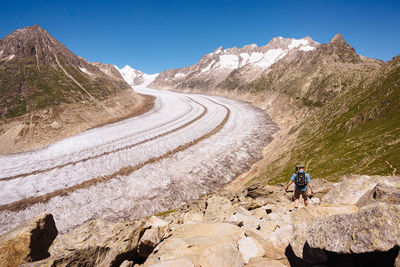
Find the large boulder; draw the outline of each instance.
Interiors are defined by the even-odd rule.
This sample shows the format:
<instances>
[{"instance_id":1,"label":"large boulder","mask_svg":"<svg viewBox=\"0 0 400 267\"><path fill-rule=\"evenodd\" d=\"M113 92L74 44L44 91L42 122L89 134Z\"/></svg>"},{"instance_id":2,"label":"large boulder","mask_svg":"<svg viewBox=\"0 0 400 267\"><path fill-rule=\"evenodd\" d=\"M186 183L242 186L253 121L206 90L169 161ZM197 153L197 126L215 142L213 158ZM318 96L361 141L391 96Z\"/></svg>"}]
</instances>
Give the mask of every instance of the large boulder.
<instances>
[{"instance_id":1,"label":"large boulder","mask_svg":"<svg viewBox=\"0 0 400 267\"><path fill-rule=\"evenodd\" d=\"M258 257L261 257L265 255L265 251L261 244L254 238L252 237L246 237L244 238L243 238L238 241L239 249L243 257L246 264L248 263L250 259Z\"/></svg>"},{"instance_id":2,"label":"large boulder","mask_svg":"<svg viewBox=\"0 0 400 267\"><path fill-rule=\"evenodd\" d=\"M293 234L290 243L291 246L295 255L300 258L303 258L303 251L307 238L307 231L313 224L317 219L325 218L331 216L331 215L356 213L359 209L355 206L326 205L320 205L322 206L306 207L302 208L292 211L291 218L293 225Z\"/></svg>"},{"instance_id":3,"label":"large boulder","mask_svg":"<svg viewBox=\"0 0 400 267\"><path fill-rule=\"evenodd\" d=\"M58 238L50 248L51 257L47 260L46 264L49 265L75 266L76 264L80 266L119 266L125 260L135 261L140 258L137 252L139 239L144 230L143 223L138 221L113 223L102 220L94 220Z\"/></svg>"},{"instance_id":4,"label":"large boulder","mask_svg":"<svg viewBox=\"0 0 400 267\"><path fill-rule=\"evenodd\" d=\"M240 228L232 224L216 222L207 222L209 223L185 224L181 225L171 232L171 235L159 244L145 262L143 266L184 266L177 264L181 262L186 266L244 266L244 260L242 254L238 248L238 240L245 238L244 231Z\"/></svg>"},{"instance_id":5,"label":"large boulder","mask_svg":"<svg viewBox=\"0 0 400 267\"><path fill-rule=\"evenodd\" d=\"M140 257L147 258L153 250L160 242L165 235L166 235L169 228L169 224L165 221L153 215L146 223L144 227L144 232L141 237L138 244L138 252Z\"/></svg>"},{"instance_id":6,"label":"large boulder","mask_svg":"<svg viewBox=\"0 0 400 267\"><path fill-rule=\"evenodd\" d=\"M213 196L209 198L208 198L206 202L206 205L205 214L204 218L209 221L222 221L227 218L231 216L235 211L235 210L229 199L223 197L217 196Z\"/></svg>"},{"instance_id":7,"label":"large boulder","mask_svg":"<svg viewBox=\"0 0 400 267\"><path fill-rule=\"evenodd\" d=\"M376 204L362 207L358 213L335 215L319 220L310 227L307 234L307 241L303 258L308 261L315 263L332 260L333 255L354 255L389 252L392 257L400 245L400 206L396 205L389 205L385 203Z\"/></svg>"},{"instance_id":8,"label":"large boulder","mask_svg":"<svg viewBox=\"0 0 400 267\"><path fill-rule=\"evenodd\" d=\"M321 199L322 203L326 203L348 205L355 205L366 193L374 188L378 183L387 185L388 186L396 188L400 188L400 176L378 176L356 175L352 175L343 177L340 183L335 184L331 190L327 193Z\"/></svg>"},{"instance_id":9,"label":"large boulder","mask_svg":"<svg viewBox=\"0 0 400 267\"><path fill-rule=\"evenodd\" d=\"M395 204L400 205L400 188L398 188L379 183L372 189L366 193L360 199L357 203L356 205L359 207L377 203L378 202L384 202L390 204Z\"/></svg>"},{"instance_id":10,"label":"large boulder","mask_svg":"<svg viewBox=\"0 0 400 267\"><path fill-rule=\"evenodd\" d=\"M0 266L4 267L9 266L17 266L24 263L41 260L48 257L50 255L48 249L56 237L58 233L52 214L41 214L24 223L12 231L0 236Z\"/></svg>"}]
</instances>

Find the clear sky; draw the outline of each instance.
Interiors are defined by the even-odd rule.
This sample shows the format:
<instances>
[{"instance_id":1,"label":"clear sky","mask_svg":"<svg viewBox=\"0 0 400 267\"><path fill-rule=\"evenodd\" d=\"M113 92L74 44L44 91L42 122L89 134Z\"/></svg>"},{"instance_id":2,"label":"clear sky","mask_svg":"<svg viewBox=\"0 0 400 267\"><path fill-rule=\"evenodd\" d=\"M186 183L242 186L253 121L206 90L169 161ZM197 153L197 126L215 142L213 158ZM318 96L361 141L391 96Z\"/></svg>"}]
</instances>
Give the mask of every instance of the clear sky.
<instances>
[{"instance_id":1,"label":"clear sky","mask_svg":"<svg viewBox=\"0 0 400 267\"><path fill-rule=\"evenodd\" d=\"M354 47L359 54L387 61L400 53L400 1L327 1L323 0L303 1L286 1L282 0L270 1L245 0L213 1L170 1L166 0L118 1L76 1L72 0L46 1L2 1L0 11L0 39L18 28L39 24L76 54L92 61L114 64L120 67L128 64L135 68L148 73L160 72L166 69L182 67L196 63L203 55L212 51L221 46L228 48L234 46L240 47L247 44L265 45L272 38L277 36L299 38L308 35L317 42L326 43L337 33L341 33L350 45Z\"/></svg>"}]
</instances>

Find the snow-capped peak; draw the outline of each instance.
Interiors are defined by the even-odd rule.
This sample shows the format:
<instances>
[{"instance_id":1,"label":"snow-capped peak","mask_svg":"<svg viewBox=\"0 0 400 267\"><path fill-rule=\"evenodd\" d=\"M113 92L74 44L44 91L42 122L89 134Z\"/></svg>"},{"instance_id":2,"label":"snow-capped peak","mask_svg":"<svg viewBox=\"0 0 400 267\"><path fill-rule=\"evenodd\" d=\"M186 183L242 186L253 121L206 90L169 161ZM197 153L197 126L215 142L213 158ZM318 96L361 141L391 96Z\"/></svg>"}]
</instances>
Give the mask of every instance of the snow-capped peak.
<instances>
[{"instance_id":1,"label":"snow-capped peak","mask_svg":"<svg viewBox=\"0 0 400 267\"><path fill-rule=\"evenodd\" d=\"M124 79L129 85L133 86L137 86L141 85L146 86L153 82L158 75L160 73L152 74L147 74L141 71L134 69L128 65L127 65L120 69L116 66L116 67L120 72Z\"/></svg>"}]
</instances>

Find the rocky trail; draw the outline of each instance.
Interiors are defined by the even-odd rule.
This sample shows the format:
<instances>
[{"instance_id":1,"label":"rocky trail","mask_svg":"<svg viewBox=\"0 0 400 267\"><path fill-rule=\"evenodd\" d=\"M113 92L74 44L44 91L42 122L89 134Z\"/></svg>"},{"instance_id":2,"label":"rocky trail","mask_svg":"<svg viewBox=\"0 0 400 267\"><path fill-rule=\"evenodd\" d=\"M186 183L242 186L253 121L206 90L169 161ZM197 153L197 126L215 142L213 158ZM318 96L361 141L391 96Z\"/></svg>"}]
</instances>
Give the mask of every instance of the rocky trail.
<instances>
[{"instance_id":1,"label":"rocky trail","mask_svg":"<svg viewBox=\"0 0 400 267\"><path fill-rule=\"evenodd\" d=\"M342 178L340 182L335 184L322 180L314 180L315 195L311 200L309 206L300 205L298 209L293 209L292 194L284 192L284 184L276 186L256 184L237 192L222 191L209 195L205 195L195 202L159 215L132 221L111 222L100 219L88 222L72 231L57 237L57 227L51 214L42 214L28 221L12 232L4 235L0 238L0 262L12 262L8 266L25 263L21 266L150 266L155 267L178 266L253 266L400 266L399 248L400 244L400 177L366 176L353 175ZM19 255L15 254L14 243L19 243ZM41 242L42 246L29 246L34 242Z\"/></svg>"},{"instance_id":2,"label":"rocky trail","mask_svg":"<svg viewBox=\"0 0 400 267\"><path fill-rule=\"evenodd\" d=\"M156 96L155 105L151 111L142 115L101 127L92 129L37 151L0 156L0 233L6 232L27 219L44 212L52 213L57 223L58 230L63 233L72 229L89 220L98 219L115 220L140 218L177 207L215 189L220 188L246 169L261 155L260 149L272 140L272 135L277 129L273 122L261 111L246 103L219 97L154 90L144 87L139 87L134 89L139 93Z\"/></svg>"}]
</instances>

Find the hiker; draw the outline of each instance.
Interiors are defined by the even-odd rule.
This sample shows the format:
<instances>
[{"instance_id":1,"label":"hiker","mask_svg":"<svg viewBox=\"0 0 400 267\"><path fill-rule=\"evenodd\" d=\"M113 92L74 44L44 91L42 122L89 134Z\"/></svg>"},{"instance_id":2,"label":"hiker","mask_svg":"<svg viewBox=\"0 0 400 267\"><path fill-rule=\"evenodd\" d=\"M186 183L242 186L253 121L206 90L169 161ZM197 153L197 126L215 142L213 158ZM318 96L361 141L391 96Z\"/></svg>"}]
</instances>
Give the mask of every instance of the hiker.
<instances>
[{"instance_id":1,"label":"hiker","mask_svg":"<svg viewBox=\"0 0 400 267\"><path fill-rule=\"evenodd\" d=\"M295 183L295 187L294 196L295 200L294 202L295 208L298 208L298 204L300 196L301 194L304 201L305 206L308 206L308 186L310 186L311 192L311 196L314 195L313 187L312 186L310 176L307 172L306 174L304 165L300 165L296 167L296 171L292 176L289 182L286 186L285 190L286 192L288 191L288 187L294 182Z\"/></svg>"}]
</instances>

